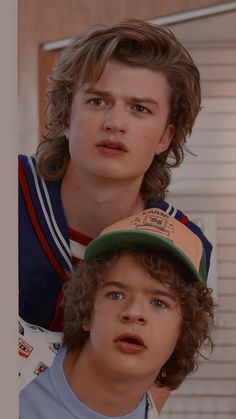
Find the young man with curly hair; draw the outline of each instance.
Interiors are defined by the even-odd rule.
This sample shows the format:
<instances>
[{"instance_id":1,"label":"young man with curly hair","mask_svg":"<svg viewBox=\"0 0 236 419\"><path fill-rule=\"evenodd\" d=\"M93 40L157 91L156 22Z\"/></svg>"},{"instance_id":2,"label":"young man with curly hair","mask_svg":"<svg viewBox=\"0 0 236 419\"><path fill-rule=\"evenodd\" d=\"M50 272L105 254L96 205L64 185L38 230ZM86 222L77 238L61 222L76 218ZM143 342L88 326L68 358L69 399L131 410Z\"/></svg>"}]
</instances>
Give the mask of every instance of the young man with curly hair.
<instances>
[{"instance_id":1,"label":"young man with curly hair","mask_svg":"<svg viewBox=\"0 0 236 419\"><path fill-rule=\"evenodd\" d=\"M169 30L140 20L127 19L112 25L97 25L78 35L65 49L55 66L54 72L49 78L47 124L47 130L35 156L19 156L20 183L19 202L19 273L20 315L26 321L54 331L61 331L61 305L63 284L67 280L74 265L82 259L87 244L109 225L146 208L155 207L160 208L184 223L201 238L205 248L208 270L211 246L198 227L182 213L164 200L165 194L170 181L170 168L179 166L183 159L185 143L200 109L201 98L199 72L189 54Z\"/></svg>"},{"instance_id":2,"label":"young man with curly hair","mask_svg":"<svg viewBox=\"0 0 236 419\"><path fill-rule=\"evenodd\" d=\"M65 290L65 303L64 344L57 354L52 366L35 379L22 391L20 401L20 416L25 419L61 418L66 419L98 419L115 417L129 419L153 419L159 417L149 390L153 384L173 390L179 386L186 376L197 368L200 349L203 343L208 343L212 346L209 329L213 316L213 303L210 290L205 284L206 276L204 248L199 238L180 222L159 209L149 209L116 223L102 232L100 236L90 243L85 253L85 261L78 265Z\"/></svg>"}]
</instances>

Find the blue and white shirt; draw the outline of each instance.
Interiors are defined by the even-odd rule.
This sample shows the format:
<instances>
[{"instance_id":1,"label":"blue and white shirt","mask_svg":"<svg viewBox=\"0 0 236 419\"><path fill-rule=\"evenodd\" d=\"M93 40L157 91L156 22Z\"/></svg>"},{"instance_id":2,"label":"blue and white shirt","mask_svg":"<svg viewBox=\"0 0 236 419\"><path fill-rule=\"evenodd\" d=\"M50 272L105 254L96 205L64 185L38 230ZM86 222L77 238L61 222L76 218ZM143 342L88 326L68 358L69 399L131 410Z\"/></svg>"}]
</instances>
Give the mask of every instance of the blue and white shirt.
<instances>
[{"instance_id":1,"label":"blue and white shirt","mask_svg":"<svg viewBox=\"0 0 236 419\"><path fill-rule=\"evenodd\" d=\"M117 419L154 419L158 418L158 414L149 394L145 394L141 401L135 409L129 413L123 416L117 416L115 411L113 416L105 416L90 409L78 399L71 389L64 374L63 366L63 362L66 352L66 348L62 347L57 354L51 367L47 369L43 372L23 389L20 394L20 408L19 410L21 419L56 419L60 418L67 419L110 419L115 417Z\"/></svg>"}]
</instances>

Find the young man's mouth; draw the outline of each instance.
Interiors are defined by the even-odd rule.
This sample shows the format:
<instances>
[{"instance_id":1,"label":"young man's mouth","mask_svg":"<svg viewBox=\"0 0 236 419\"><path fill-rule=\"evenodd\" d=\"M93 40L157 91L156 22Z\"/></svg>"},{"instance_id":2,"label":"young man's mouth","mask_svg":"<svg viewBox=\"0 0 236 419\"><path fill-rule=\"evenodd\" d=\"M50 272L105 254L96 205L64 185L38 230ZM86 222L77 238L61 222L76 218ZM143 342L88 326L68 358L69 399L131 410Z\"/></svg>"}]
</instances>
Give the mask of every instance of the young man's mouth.
<instances>
[{"instance_id":1,"label":"young man's mouth","mask_svg":"<svg viewBox=\"0 0 236 419\"><path fill-rule=\"evenodd\" d=\"M143 340L140 336L128 333L126 333L121 335L115 339L115 342L117 346L120 351L129 354L137 354L147 349L147 348Z\"/></svg>"},{"instance_id":2,"label":"young man's mouth","mask_svg":"<svg viewBox=\"0 0 236 419\"><path fill-rule=\"evenodd\" d=\"M117 155L126 153L128 151L127 148L123 142L119 141L106 139L106 140L101 141L95 146L103 153L109 155Z\"/></svg>"}]
</instances>

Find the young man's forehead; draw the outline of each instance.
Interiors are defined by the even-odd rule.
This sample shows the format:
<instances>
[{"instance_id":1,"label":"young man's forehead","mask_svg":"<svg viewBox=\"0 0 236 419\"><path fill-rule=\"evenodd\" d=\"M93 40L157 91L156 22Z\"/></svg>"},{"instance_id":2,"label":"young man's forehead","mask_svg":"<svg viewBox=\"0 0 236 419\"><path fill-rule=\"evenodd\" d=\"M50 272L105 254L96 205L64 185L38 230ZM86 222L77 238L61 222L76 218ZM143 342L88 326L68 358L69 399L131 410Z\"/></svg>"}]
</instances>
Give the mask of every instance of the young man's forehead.
<instances>
[{"instance_id":1,"label":"young man's forehead","mask_svg":"<svg viewBox=\"0 0 236 419\"><path fill-rule=\"evenodd\" d=\"M138 102L142 101L158 106L160 101L163 102L163 100L169 102L169 98L171 94L171 89L165 75L159 70L155 70L144 67L129 66L118 62L108 61L101 75L97 78L88 78L85 82L78 85L78 90L83 94L93 94L104 97L109 97L121 95L133 102Z\"/></svg>"},{"instance_id":2,"label":"young man's forehead","mask_svg":"<svg viewBox=\"0 0 236 419\"><path fill-rule=\"evenodd\" d=\"M140 65L130 64L119 60L111 59L106 62L102 64L98 62L94 64L93 69L93 71L88 74L86 78L82 81L81 85L95 86L102 77L103 76L105 71L109 68L113 70L116 75L117 75L117 68L125 69L129 69L133 72L139 72L146 71L155 74L161 74L166 81L167 81L165 74L161 68L161 67L157 66L156 69L154 66L148 65L144 65L146 64Z\"/></svg>"}]
</instances>

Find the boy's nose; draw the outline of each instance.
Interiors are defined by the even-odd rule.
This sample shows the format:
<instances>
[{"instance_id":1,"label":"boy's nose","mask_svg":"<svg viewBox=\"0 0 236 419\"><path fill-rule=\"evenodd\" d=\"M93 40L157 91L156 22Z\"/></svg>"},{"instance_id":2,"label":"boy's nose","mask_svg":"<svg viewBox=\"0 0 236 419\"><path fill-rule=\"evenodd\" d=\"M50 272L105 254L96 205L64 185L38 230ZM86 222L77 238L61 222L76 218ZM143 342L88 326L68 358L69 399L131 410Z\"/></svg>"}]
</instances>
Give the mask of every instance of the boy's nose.
<instances>
[{"instance_id":1,"label":"boy's nose","mask_svg":"<svg viewBox=\"0 0 236 419\"><path fill-rule=\"evenodd\" d=\"M120 313L120 318L121 322L126 323L136 323L141 325L145 325L147 323L147 319L145 314L143 310L139 307L133 305L126 308Z\"/></svg>"},{"instance_id":2,"label":"boy's nose","mask_svg":"<svg viewBox=\"0 0 236 419\"><path fill-rule=\"evenodd\" d=\"M113 108L109 110L106 114L104 119L103 126L104 130L107 131L114 133L126 133L127 131L127 123L125 115L125 111L117 107L113 107Z\"/></svg>"}]
</instances>

